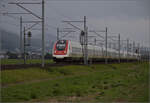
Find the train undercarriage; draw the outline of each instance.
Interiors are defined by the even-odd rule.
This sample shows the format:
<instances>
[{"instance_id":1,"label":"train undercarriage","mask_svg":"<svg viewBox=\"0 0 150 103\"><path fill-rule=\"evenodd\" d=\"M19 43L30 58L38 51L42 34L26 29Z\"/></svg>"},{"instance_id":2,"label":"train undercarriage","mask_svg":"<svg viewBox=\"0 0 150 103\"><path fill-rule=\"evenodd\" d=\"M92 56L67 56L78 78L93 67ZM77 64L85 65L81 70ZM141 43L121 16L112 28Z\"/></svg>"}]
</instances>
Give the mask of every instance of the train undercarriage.
<instances>
[{"instance_id":1,"label":"train undercarriage","mask_svg":"<svg viewBox=\"0 0 150 103\"><path fill-rule=\"evenodd\" d=\"M61 58L57 58L53 57L53 60L57 63L63 62L68 63L74 63L72 62L77 63L83 63L84 61L84 59L82 58L77 58L69 57ZM104 58L89 58L88 61L90 63L97 63L95 62L105 63L106 59L108 63L117 62L115 63L119 62L119 59L117 58L106 58L108 59ZM127 58L122 58L121 57L120 62L130 62L139 61L137 59L129 58L131 59Z\"/></svg>"}]
</instances>

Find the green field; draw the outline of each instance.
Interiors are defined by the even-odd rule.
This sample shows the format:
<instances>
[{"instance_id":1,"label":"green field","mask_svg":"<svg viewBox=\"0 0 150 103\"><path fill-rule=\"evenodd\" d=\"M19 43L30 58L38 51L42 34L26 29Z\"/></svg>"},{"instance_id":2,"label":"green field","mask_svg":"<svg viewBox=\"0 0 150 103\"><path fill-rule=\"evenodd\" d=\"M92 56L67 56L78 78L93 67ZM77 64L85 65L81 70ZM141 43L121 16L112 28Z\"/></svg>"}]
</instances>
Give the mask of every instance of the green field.
<instances>
[{"instance_id":1,"label":"green field","mask_svg":"<svg viewBox=\"0 0 150 103\"><path fill-rule=\"evenodd\" d=\"M6 70L1 72L1 82L2 86L1 90L2 102L26 102L24 101L33 102L42 102L40 101L49 102L148 102L148 95L149 87L148 83L149 79L149 64L145 62L143 63L132 63L110 64L107 65L103 64L94 64L89 66L75 65L66 66L58 67L48 67L43 69L39 68L35 68L11 70Z\"/></svg>"},{"instance_id":2,"label":"green field","mask_svg":"<svg viewBox=\"0 0 150 103\"><path fill-rule=\"evenodd\" d=\"M1 59L1 63L2 65L11 64L9 65L14 64L23 64L24 62L24 60L22 59ZM41 63L41 59L27 59L26 62L28 64L34 64ZM47 59L45 61L46 64L50 63L54 63L53 62L52 58L51 60Z\"/></svg>"}]
</instances>

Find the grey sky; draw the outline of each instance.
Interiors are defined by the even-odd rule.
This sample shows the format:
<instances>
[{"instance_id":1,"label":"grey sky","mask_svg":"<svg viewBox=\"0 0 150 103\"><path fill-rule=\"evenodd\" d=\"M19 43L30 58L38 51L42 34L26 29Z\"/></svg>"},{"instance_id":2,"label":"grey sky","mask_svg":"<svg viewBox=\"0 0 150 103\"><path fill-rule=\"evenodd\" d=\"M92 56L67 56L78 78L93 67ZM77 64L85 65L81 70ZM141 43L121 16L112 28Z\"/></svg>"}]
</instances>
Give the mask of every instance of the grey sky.
<instances>
[{"instance_id":1,"label":"grey sky","mask_svg":"<svg viewBox=\"0 0 150 103\"><path fill-rule=\"evenodd\" d=\"M56 27L70 27L60 21L65 20L82 20L83 16L87 16L87 21L88 27L89 29L102 30L107 26L108 28L109 35L116 35L110 33L120 33L122 39L130 38L130 39L140 43L144 45L149 46L150 32L149 26L150 15L149 11L150 7L150 0L110 0L102 1L104 0L94 1L85 0L81 1L77 1L73 0L69 1L65 1L57 0L58 1L50 0L46 0L46 6L45 10L46 20L46 25L50 25L45 27L49 30L46 30L46 38L50 40L49 35L56 35ZM19 34L19 27L18 27L12 24L20 25L19 24L19 20L15 20L9 17L5 16L1 16L1 27L8 30ZM14 5L8 5L7 3L11 1L18 1L16 0L2 0L0 1L1 7L1 12L6 12L4 11L13 12L24 12L23 10ZM29 5L25 6L31 9L36 13L40 15L41 11L40 5L35 6L31 5ZM27 16L23 16L24 20L33 20L33 17L30 15L25 15ZM33 31L34 37L38 37L37 36L36 34L40 34L42 32L38 31ZM30 0L17 0L26 2ZM80 24L75 24L77 25L81 27L83 26ZM15 15L15 17L19 17L19 15ZM40 28L40 25L36 27L36 28ZM36 0L39 1L41 0ZM91 35L93 34L88 34Z\"/></svg>"}]
</instances>

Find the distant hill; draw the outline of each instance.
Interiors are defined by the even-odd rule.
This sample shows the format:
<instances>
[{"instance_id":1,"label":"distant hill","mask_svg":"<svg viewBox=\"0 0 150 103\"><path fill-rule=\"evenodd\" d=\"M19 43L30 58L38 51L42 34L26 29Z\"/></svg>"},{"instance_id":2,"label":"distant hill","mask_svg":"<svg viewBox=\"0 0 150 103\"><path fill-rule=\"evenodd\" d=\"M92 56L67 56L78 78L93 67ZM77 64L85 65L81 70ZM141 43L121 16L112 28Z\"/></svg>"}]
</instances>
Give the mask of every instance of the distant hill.
<instances>
[{"instance_id":1,"label":"distant hill","mask_svg":"<svg viewBox=\"0 0 150 103\"><path fill-rule=\"evenodd\" d=\"M1 30L1 36L0 34L1 42L1 49L5 51L13 51L17 48L19 48L19 36L13 33L3 30Z\"/></svg>"},{"instance_id":2,"label":"distant hill","mask_svg":"<svg viewBox=\"0 0 150 103\"><path fill-rule=\"evenodd\" d=\"M15 52L19 51L20 45L20 39L19 35L16 34L6 30L2 29L1 29L0 33L1 49L3 51L11 51ZM31 38L31 44L32 48L31 46L30 50L40 52L41 48L41 38ZM45 43L46 51L51 51L53 43L56 39L56 37L52 35L47 36L49 37L45 37L45 41L46 41Z\"/></svg>"}]
</instances>

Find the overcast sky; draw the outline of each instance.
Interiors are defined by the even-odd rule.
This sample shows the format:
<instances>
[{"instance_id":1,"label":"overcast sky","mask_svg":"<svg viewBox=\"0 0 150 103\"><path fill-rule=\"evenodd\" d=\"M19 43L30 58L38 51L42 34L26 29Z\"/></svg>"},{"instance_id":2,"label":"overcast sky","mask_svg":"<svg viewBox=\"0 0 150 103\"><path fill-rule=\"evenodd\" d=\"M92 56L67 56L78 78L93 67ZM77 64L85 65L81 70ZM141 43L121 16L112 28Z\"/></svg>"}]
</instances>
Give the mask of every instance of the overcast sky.
<instances>
[{"instance_id":1,"label":"overcast sky","mask_svg":"<svg viewBox=\"0 0 150 103\"><path fill-rule=\"evenodd\" d=\"M150 32L150 11L149 13L150 7L150 0L98 0L90 0L84 0L80 1L72 0L44 0L46 1L45 10L45 15L46 35L45 35L47 40L50 40L49 36L52 35L56 35L56 28L59 27L59 28L70 27L70 26L66 24L61 22L63 20L83 20L83 16L87 16L87 25L89 30L105 30L105 27L108 27L108 35L116 35L121 34L121 39L125 39L127 38L143 45L149 46ZM17 33L19 36L19 17L22 15L15 15L5 16L1 15L1 22L0 24L1 28L5 29L12 32ZM40 0L0 0L1 12L25 12L25 11L15 5L6 4L9 2L23 1L26 2L40 2ZM28 8L38 15L41 16L41 5L22 5L27 8ZM38 19L30 15L23 15L23 20L38 20ZM41 31L32 31L33 33L33 37L35 37L39 38L41 33ZM84 24L80 23L72 23L82 28ZM42 26L38 25L34 28L39 28ZM75 36L75 33L73 33L69 35L71 35ZM29 23L24 26L29 26ZM91 33L89 33L89 35L94 35ZM77 36L76 39L78 38Z\"/></svg>"}]
</instances>

